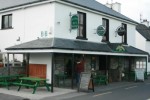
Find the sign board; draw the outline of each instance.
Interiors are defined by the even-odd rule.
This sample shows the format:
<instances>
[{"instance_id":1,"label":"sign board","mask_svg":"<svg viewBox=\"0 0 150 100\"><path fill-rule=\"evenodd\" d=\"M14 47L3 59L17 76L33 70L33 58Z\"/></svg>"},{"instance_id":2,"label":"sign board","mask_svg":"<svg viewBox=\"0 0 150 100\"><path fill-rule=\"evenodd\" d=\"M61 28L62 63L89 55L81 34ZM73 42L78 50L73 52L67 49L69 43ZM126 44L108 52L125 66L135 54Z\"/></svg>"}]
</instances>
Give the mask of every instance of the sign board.
<instances>
[{"instance_id":1,"label":"sign board","mask_svg":"<svg viewBox=\"0 0 150 100\"><path fill-rule=\"evenodd\" d=\"M89 72L82 72L80 78L79 86L78 87L78 91L82 90L87 91L90 89L92 89L94 93L94 87L93 80L91 78L91 73Z\"/></svg>"},{"instance_id":2,"label":"sign board","mask_svg":"<svg viewBox=\"0 0 150 100\"><path fill-rule=\"evenodd\" d=\"M137 69L135 69L135 78L136 82L138 80L144 81L144 75L145 69L139 68Z\"/></svg>"},{"instance_id":3,"label":"sign board","mask_svg":"<svg viewBox=\"0 0 150 100\"><path fill-rule=\"evenodd\" d=\"M76 14L74 15L72 15L71 18L71 29L77 29L78 27L78 23L79 25L78 20L78 15Z\"/></svg>"},{"instance_id":4,"label":"sign board","mask_svg":"<svg viewBox=\"0 0 150 100\"><path fill-rule=\"evenodd\" d=\"M125 52L125 48L121 45L119 45L116 47L116 51L119 52Z\"/></svg>"},{"instance_id":5,"label":"sign board","mask_svg":"<svg viewBox=\"0 0 150 100\"><path fill-rule=\"evenodd\" d=\"M123 28L122 26L118 28L117 32L119 36L123 36L125 34L126 30L125 31L124 26Z\"/></svg>"},{"instance_id":6,"label":"sign board","mask_svg":"<svg viewBox=\"0 0 150 100\"><path fill-rule=\"evenodd\" d=\"M103 36L105 34L106 30L103 25L101 25L97 27L97 33L99 36Z\"/></svg>"}]
</instances>

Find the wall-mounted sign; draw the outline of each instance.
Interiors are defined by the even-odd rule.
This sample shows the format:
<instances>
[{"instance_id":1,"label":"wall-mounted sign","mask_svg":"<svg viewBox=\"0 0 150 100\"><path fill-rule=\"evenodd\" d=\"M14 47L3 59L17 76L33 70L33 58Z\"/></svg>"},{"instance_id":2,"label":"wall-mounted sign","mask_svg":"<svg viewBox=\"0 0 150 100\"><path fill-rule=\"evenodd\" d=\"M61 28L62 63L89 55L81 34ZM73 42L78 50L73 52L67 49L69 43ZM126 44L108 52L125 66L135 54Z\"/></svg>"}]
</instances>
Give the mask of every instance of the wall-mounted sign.
<instances>
[{"instance_id":1,"label":"wall-mounted sign","mask_svg":"<svg viewBox=\"0 0 150 100\"><path fill-rule=\"evenodd\" d=\"M103 36L105 34L106 30L103 25L99 25L101 26L98 26L96 32L97 30L97 34L100 36Z\"/></svg>"},{"instance_id":2,"label":"wall-mounted sign","mask_svg":"<svg viewBox=\"0 0 150 100\"><path fill-rule=\"evenodd\" d=\"M80 79L80 81L78 85L78 92L82 90L84 91L93 90L94 93L94 85L93 81L91 77L91 73L89 72L81 72Z\"/></svg>"},{"instance_id":3,"label":"wall-mounted sign","mask_svg":"<svg viewBox=\"0 0 150 100\"><path fill-rule=\"evenodd\" d=\"M78 15L76 14L74 15L72 15L71 18L71 29L77 29L78 27Z\"/></svg>"},{"instance_id":4,"label":"wall-mounted sign","mask_svg":"<svg viewBox=\"0 0 150 100\"><path fill-rule=\"evenodd\" d=\"M41 31L41 36L39 37L44 38L48 37L48 32L46 31Z\"/></svg>"},{"instance_id":5,"label":"wall-mounted sign","mask_svg":"<svg viewBox=\"0 0 150 100\"><path fill-rule=\"evenodd\" d=\"M121 45L119 45L116 47L116 51L119 52L125 52L125 48Z\"/></svg>"},{"instance_id":6,"label":"wall-mounted sign","mask_svg":"<svg viewBox=\"0 0 150 100\"><path fill-rule=\"evenodd\" d=\"M124 27L120 26L117 30L117 32L119 36L123 36L124 35L126 31Z\"/></svg>"}]
</instances>

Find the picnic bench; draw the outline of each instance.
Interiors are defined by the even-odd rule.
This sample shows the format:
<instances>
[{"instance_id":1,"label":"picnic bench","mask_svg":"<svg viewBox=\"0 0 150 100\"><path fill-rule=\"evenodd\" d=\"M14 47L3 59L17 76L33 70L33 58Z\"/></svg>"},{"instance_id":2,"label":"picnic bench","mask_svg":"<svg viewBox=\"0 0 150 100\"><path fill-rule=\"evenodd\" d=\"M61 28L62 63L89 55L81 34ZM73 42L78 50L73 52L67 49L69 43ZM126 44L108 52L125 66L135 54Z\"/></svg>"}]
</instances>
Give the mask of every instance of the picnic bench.
<instances>
[{"instance_id":1,"label":"picnic bench","mask_svg":"<svg viewBox=\"0 0 150 100\"><path fill-rule=\"evenodd\" d=\"M14 74L16 75L1 75L0 78L0 85L6 86L6 87L9 91L9 86L13 84L13 82L19 81L18 80L19 78L25 75Z\"/></svg>"},{"instance_id":2,"label":"picnic bench","mask_svg":"<svg viewBox=\"0 0 150 100\"><path fill-rule=\"evenodd\" d=\"M30 88L33 88L33 90L32 94L35 94L36 89L39 87L44 87L45 86L49 92L50 90L49 85L45 82L48 80L43 78L29 77L23 77L19 78L20 80L20 82L16 82L12 84L19 86L18 90L19 92L22 86Z\"/></svg>"},{"instance_id":3,"label":"picnic bench","mask_svg":"<svg viewBox=\"0 0 150 100\"><path fill-rule=\"evenodd\" d=\"M106 75L95 75L94 77L93 75L94 83L99 84L97 85L103 84L107 85L108 84L108 80Z\"/></svg>"}]
</instances>

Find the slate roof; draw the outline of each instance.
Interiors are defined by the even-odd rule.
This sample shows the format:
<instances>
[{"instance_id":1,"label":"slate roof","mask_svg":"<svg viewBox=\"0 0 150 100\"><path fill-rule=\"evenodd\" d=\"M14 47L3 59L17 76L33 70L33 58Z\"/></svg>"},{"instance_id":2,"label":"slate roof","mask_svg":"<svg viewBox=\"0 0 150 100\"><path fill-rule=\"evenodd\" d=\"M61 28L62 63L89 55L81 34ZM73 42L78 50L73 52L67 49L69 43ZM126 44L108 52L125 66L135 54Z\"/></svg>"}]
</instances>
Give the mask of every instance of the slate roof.
<instances>
[{"instance_id":1,"label":"slate roof","mask_svg":"<svg viewBox=\"0 0 150 100\"><path fill-rule=\"evenodd\" d=\"M124 45L120 43L108 43L108 46L113 50L111 51L116 52L116 49L119 45L123 46L124 50L125 48L125 52L121 52L123 53L136 54L149 54L147 52L139 49L132 46L126 45Z\"/></svg>"},{"instance_id":2,"label":"slate roof","mask_svg":"<svg viewBox=\"0 0 150 100\"><path fill-rule=\"evenodd\" d=\"M109 44L101 43L97 43L85 41L75 40L68 39L56 38L50 38L48 39L39 39L24 43L10 47L6 48L6 50L32 50L37 49L35 50L48 49L56 49L73 50L90 51L103 52L116 53L115 49L118 45L122 45L118 43L107 43ZM125 47L125 52L117 52L117 53L121 53L134 54L145 54L147 55L148 53L144 51L138 49L134 47L130 46L123 45L124 49Z\"/></svg>"},{"instance_id":3,"label":"slate roof","mask_svg":"<svg viewBox=\"0 0 150 100\"><path fill-rule=\"evenodd\" d=\"M122 14L115 11L96 1L94 0L60 0L62 1L70 3L84 7L85 7L89 9L103 13L119 18L135 23L137 23L137 22L123 15ZM20 6L29 4L39 2L46 1L48 0L0 0L0 11L6 9Z\"/></svg>"},{"instance_id":4,"label":"slate roof","mask_svg":"<svg viewBox=\"0 0 150 100\"><path fill-rule=\"evenodd\" d=\"M141 24L139 24L136 26L136 30L148 41L150 41L150 28L145 25Z\"/></svg>"},{"instance_id":5,"label":"slate roof","mask_svg":"<svg viewBox=\"0 0 150 100\"><path fill-rule=\"evenodd\" d=\"M109 52L111 52L111 50L106 44L102 44L90 42L83 41L73 40L68 39L54 38L51 38L47 39L39 39L28 42L22 44L16 45L5 49L8 50L22 50L37 49L60 49L75 50L79 50L94 51Z\"/></svg>"}]
</instances>

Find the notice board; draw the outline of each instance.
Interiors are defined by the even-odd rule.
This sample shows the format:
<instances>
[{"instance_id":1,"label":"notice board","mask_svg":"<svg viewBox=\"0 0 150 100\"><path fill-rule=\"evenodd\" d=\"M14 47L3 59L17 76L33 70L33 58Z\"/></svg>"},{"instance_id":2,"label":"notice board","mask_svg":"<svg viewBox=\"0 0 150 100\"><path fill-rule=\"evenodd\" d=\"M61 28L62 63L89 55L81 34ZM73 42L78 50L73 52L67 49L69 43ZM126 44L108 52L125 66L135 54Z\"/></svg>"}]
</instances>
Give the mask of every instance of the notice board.
<instances>
[{"instance_id":1,"label":"notice board","mask_svg":"<svg viewBox=\"0 0 150 100\"><path fill-rule=\"evenodd\" d=\"M84 91L93 90L94 93L94 86L93 81L91 77L91 73L89 72L82 72L80 76L80 81L78 85L78 93L80 91Z\"/></svg>"},{"instance_id":2,"label":"notice board","mask_svg":"<svg viewBox=\"0 0 150 100\"><path fill-rule=\"evenodd\" d=\"M137 69L135 69L135 78L136 82L138 80L144 81L144 75L145 69L139 68Z\"/></svg>"}]
</instances>

